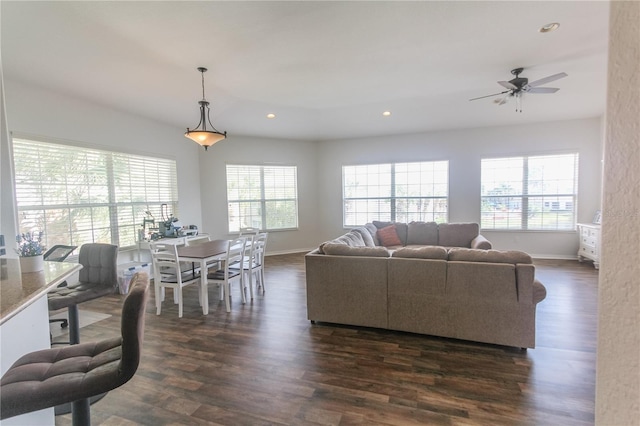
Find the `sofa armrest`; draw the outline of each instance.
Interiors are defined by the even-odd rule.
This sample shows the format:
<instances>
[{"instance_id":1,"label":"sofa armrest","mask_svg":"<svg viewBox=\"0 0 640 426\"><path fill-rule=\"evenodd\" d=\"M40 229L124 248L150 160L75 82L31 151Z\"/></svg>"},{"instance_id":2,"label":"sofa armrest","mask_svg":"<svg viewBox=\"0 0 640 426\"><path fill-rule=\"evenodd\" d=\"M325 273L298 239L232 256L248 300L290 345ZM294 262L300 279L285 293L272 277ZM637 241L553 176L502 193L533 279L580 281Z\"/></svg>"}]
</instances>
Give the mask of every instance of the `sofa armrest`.
<instances>
[{"instance_id":1,"label":"sofa armrest","mask_svg":"<svg viewBox=\"0 0 640 426\"><path fill-rule=\"evenodd\" d=\"M475 249L481 249L488 250L492 248L492 245L489 240L486 239L483 235L479 234L471 241L471 245L470 248Z\"/></svg>"}]
</instances>

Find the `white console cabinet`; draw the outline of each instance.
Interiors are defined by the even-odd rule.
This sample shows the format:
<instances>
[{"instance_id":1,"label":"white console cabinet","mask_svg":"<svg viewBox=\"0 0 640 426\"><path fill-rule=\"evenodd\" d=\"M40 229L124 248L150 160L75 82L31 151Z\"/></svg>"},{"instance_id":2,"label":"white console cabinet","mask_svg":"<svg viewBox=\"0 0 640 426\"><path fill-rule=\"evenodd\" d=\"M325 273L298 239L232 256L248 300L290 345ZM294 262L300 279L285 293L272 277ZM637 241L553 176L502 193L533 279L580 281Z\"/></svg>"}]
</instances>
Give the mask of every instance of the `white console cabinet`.
<instances>
[{"instance_id":1,"label":"white console cabinet","mask_svg":"<svg viewBox=\"0 0 640 426\"><path fill-rule=\"evenodd\" d=\"M577 224L578 228L579 241L578 260L581 262L587 259L593 260L595 269L599 269L600 238L600 225L596 224L581 224Z\"/></svg>"}]
</instances>

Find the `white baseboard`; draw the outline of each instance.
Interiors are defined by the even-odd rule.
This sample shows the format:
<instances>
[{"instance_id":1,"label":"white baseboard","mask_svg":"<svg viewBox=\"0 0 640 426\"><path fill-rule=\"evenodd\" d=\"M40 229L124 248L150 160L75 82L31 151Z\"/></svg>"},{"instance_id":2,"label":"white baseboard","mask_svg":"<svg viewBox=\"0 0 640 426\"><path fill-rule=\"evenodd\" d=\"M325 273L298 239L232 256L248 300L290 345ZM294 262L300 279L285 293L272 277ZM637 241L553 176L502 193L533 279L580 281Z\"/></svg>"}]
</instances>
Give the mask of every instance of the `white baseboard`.
<instances>
[{"instance_id":1,"label":"white baseboard","mask_svg":"<svg viewBox=\"0 0 640 426\"><path fill-rule=\"evenodd\" d=\"M530 254L530 255L533 259L537 259L544 260L544 259L551 260L578 260L577 255L563 255L543 254Z\"/></svg>"}]
</instances>

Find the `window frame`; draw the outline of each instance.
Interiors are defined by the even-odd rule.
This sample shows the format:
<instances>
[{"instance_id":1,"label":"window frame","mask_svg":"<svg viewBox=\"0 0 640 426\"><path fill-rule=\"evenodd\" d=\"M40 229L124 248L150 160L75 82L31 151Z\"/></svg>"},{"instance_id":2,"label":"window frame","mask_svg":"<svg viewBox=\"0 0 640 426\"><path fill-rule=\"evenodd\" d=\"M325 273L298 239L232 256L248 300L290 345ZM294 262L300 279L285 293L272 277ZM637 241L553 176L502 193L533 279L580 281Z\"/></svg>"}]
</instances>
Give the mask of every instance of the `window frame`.
<instances>
[{"instance_id":1,"label":"window frame","mask_svg":"<svg viewBox=\"0 0 640 426\"><path fill-rule=\"evenodd\" d=\"M426 214L431 214L434 219L437 214L442 215L436 221L439 223L447 223L449 218L449 201L450 175L449 160L424 160L426 161L395 162L364 164L358 164L342 165L342 220L344 228L351 228L362 225L362 223L355 224L347 223L347 204L351 201L377 201L379 206L389 203L389 211L387 212L380 209L376 211L367 211L368 216L367 223L374 220L395 222L398 218L399 212L398 204L404 201L417 200L426 200L433 201L435 207ZM398 188L404 184L398 182L398 175L403 172L397 170L399 166L404 167L427 165L432 168L435 175L435 168L446 164L446 182L436 182L435 180L426 184L433 186L432 190L435 192L435 186L440 185L445 185L446 196L432 194L434 195L408 196L398 195ZM359 197L347 197L346 176L348 168L369 167L380 167L383 166L388 166L390 175L388 191L389 196ZM445 208L444 212L436 210L435 206L444 200ZM409 216L413 213L407 210L404 214Z\"/></svg>"},{"instance_id":2,"label":"window frame","mask_svg":"<svg viewBox=\"0 0 640 426\"><path fill-rule=\"evenodd\" d=\"M125 151L84 143L38 137L20 134L12 134L13 178L15 186L15 201L19 233L38 229L44 232L45 246L50 247L56 244L80 245L92 242L102 242L118 245L119 250L126 250L136 247L146 210L156 218L156 224L161 221L163 204L167 205L174 216L178 215L179 203L178 199L177 162L175 158L148 153ZM70 177L65 173L65 179L57 187L62 195L66 191L66 201L52 204L43 200L45 192L42 188L46 178L40 169L26 185L40 186L40 202L20 205L20 188L22 176L19 162L25 160L19 150L26 151L31 144L37 145L37 156L50 151L62 156L69 155L94 156L101 160L89 164L95 167L104 167L103 186L106 186L106 198L100 202L92 200L81 202L69 200ZM77 225L73 213L82 210L91 212L90 226L74 229ZM46 217L56 211L67 212L67 217L58 221L59 229L64 229L64 222L68 220L68 225L63 232L52 232L56 225ZM107 226L95 227L93 217L95 209L105 208L109 211L101 220ZM142 172L144 182L154 181L167 183L171 188L161 188L159 184L150 186L143 184L144 190L140 190L140 181L133 182L131 178L139 178ZM128 185L119 180L123 177L128 178L129 200L123 200L121 193ZM32 225L22 224L23 217L32 212ZM81 180L80 176L89 175L88 169L83 169L76 179ZM158 199L150 200L149 193L158 193ZM100 238L99 231L104 230L106 239ZM144 192L144 200L134 200L142 194ZM149 167L156 168L155 172L149 173ZM45 161L38 161L39 169ZM123 168L122 174L118 172L117 168ZM87 187L91 189L91 183L86 183ZM25 198L31 194L24 193ZM64 167L69 167L65 161Z\"/></svg>"},{"instance_id":3,"label":"window frame","mask_svg":"<svg viewBox=\"0 0 640 426\"><path fill-rule=\"evenodd\" d=\"M227 163L225 167L226 198L227 204L227 229L230 234L239 233L244 227L259 228L261 232L274 232L299 230L299 205L298 182L298 166L290 164L272 164L268 163L258 164L249 164ZM230 199L230 193L234 190L229 187L230 183L229 178L230 167L237 168L258 169L260 183L259 188L260 195L259 198L244 198ZM265 170L269 168L293 171L293 188L284 186L278 189L286 192L293 190L294 197L271 197L267 198L265 186ZM269 216L269 209L268 205L273 202L294 203L294 213L293 218L295 222L292 226L278 227L272 227L268 226L269 222L274 218ZM232 204L237 204L237 212L240 212L242 203L259 203L260 215L244 215L240 213L237 215L231 215ZM243 218L260 216L260 226L255 226L255 223L242 225L242 223L238 223L238 229L232 226L232 217L237 217L241 222Z\"/></svg>"},{"instance_id":4,"label":"window frame","mask_svg":"<svg viewBox=\"0 0 640 426\"><path fill-rule=\"evenodd\" d=\"M502 232L574 232L577 226L579 175L579 163L580 157L578 151L565 152L524 154L481 158L480 199L480 224L482 230ZM517 193L489 195L485 195L485 161L514 161L522 159L521 174L521 190ZM562 158L567 156L567 160L573 163L572 184L573 189L569 191L548 192L544 186L554 181L566 180L568 179L536 179L535 176L531 176L530 163L546 158L550 160ZM512 217L519 218L519 226L515 227L508 226L502 227L495 226L496 209L492 212L485 210L485 206L493 204L495 209L496 202L490 202L498 198L520 200L513 205L520 204L520 213ZM559 212L566 212L570 213L570 225L562 226L563 221L559 219ZM555 215L554 227L544 225L545 216ZM493 213L494 226L488 226L484 216L488 213ZM542 226L537 226L531 218L537 213L541 213L539 220ZM535 182L544 189L533 193L529 191ZM537 204L531 202L537 199L541 201ZM542 211L534 210L540 205ZM565 208L559 208L562 202ZM507 217L510 209L506 209ZM504 179L503 184L509 180ZM553 208L556 203L558 208ZM543 210L548 207L548 211Z\"/></svg>"}]
</instances>

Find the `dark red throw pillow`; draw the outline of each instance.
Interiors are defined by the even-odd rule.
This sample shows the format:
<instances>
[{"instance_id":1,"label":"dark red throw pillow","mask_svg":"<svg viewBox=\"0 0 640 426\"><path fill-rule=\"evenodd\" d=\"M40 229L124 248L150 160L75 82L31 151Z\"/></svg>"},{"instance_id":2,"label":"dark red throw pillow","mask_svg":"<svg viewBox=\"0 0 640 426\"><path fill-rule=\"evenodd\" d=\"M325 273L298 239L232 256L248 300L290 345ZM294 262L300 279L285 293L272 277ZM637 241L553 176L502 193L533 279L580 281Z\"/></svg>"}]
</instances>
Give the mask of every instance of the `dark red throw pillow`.
<instances>
[{"instance_id":1,"label":"dark red throw pillow","mask_svg":"<svg viewBox=\"0 0 640 426\"><path fill-rule=\"evenodd\" d=\"M377 230L377 236L379 240L381 245L387 247L391 246L402 245L402 243L396 231L396 225L390 225L383 228Z\"/></svg>"}]
</instances>

